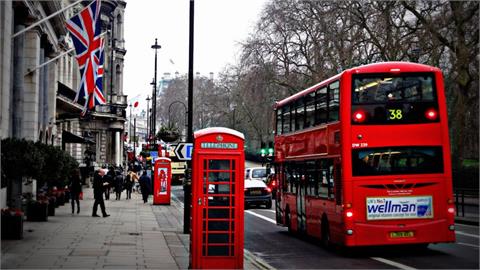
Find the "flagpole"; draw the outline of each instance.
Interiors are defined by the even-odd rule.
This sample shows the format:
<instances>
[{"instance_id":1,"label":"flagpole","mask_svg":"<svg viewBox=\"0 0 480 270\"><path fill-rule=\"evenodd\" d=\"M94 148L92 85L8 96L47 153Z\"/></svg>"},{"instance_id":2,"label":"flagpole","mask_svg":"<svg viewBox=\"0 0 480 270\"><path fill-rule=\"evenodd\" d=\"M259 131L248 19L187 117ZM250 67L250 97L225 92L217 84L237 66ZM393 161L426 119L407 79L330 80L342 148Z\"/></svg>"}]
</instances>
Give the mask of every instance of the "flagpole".
<instances>
[{"instance_id":1,"label":"flagpole","mask_svg":"<svg viewBox=\"0 0 480 270\"><path fill-rule=\"evenodd\" d=\"M60 58L73 51L74 51L74 48L72 48L68 50L53 58L35 67L36 68L28 69L27 72L24 74L27 75L41 68L46 65L50 64L50 63L55 61ZM99 35L100 37L105 35L108 32L104 32Z\"/></svg>"},{"instance_id":2,"label":"flagpole","mask_svg":"<svg viewBox=\"0 0 480 270\"><path fill-rule=\"evenodd\" d=\"M81 0L79 0L58 11L53 13L50 15L42 19L23 29L12 35L12 39L21 34L33 28L55 16L76 5L83 1Z\"/></svg>"}]
</instances>

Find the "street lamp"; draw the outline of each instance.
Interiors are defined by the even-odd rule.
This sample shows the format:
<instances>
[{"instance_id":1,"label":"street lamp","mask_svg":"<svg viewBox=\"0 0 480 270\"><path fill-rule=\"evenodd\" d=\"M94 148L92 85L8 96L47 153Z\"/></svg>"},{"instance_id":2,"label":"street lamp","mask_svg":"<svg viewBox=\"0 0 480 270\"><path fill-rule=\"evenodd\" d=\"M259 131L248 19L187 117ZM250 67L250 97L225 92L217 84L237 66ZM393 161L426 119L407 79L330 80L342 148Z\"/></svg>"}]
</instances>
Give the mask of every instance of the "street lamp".
<instances>
[{"instance_id":1,"label":"street lamp","mask_svg":"<svg viewBox=\"0 0 480 270\"><path fill-rule=\"evenodd\" d=\"M186 128L187 126L187 114L188 112L187 107L183 102L179 101L174 101L171 103L170 104L168 108L168 122L170 127L170 113L172 105L177 104L175 103L179 103L182 104L185 110L185 123L184 121Z\"/></svg>"},{"instance_id":2,"label":"street lamp","mask_svg":"<svg viewBox=\"0 0 480 270\"><path fill-rule=\"evenodd\" d=\"M156 103L157 95L156 97L157 81L157 50L161 48L161 47L157 42L157 38L155 38L155 44L150 47L155 50L155 58L154 75L154 79L153 83L154 83L152 99L152 113L153 119L152 124L152 128L154 136L155 138L156 130Z\"/></svg>"},{"instance_id":3,"label":"street lamp","mask_svg":"<svg viewBox=\"0 0 480 270\"><path fill-rule=\"evenodd\" d=\"M129 142L131 145L132 139L131 127L132 125L132 104L129 104L130 109L130 113L129 128L129 133L130 139L129 137Z\"/></svg>"},{"instance_id":4,"label":"street lamp","mask_svg":"<svg viewBox=\"0 0 480 270\"><path fill-rule=\"evenodd\" d=\"M151 135L149 128L149 103L151 99L147 94L146 102L147 100L147 136L146 141L149 142L150 138L150 133Z\"/></svg>"}]
</instances>

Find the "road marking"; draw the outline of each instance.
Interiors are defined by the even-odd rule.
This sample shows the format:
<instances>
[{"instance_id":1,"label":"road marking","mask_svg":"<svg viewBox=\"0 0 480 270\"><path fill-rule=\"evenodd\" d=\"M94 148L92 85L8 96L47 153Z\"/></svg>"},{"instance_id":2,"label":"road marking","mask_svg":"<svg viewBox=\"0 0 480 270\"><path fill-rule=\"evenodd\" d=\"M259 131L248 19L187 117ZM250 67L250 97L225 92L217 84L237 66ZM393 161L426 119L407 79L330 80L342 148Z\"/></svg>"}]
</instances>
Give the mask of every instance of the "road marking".
<instances>
[{"instance_id":1,"label":"road marking","mask_svg":"<svg viewBox=\"0 0 480 270\"><path fill-rule=\"evenodd\" d=\"M270 270L275 269L274 267L270 265L265 261L259 257L254 255L254 254L246 249L244 249L244 255L245 259L249 261L257 268L263 270Z\"/></svg>"},{"instance_id":2,"label":"road marking","mask_svg":"<svg viewBox=\"0 0 480 270\"><path fill-rule=\"evenodd\" d=\"M460 231L456 231L455 233L461 235L467 236L475 238L480 238L478 235L471 234Z\"/></svg>"},{"instance_id":3,"label":"road marking","mask_svg":"<svg viewBox=\"0 0 480 270\"><path fill-rule=\"evenodd\" d=\"M409 270L414 270L417 269L406 265L389 260L384 258L378 257L370 257L371 259L390 265L396 267L400 269Z\"/></svg>"},{"instance_id":4,"label":"road marking","mask_svg":"<svg viewBox=\"0 0 480 270\"><path fill-rule=\"evenodd\" d=\"M455 243L457 244L471 247L479 248L479 246L477 245L460 242Z\"/></svg>"},{"instance_id":5,"label":"road marking","mask_svg":"<svg viewBox=\"0 0 480 270\"><path fill-rule=\"evenodd\" d=\"M245 210L245 213L248 213L262 219L267 221L276 225L276 221L274 220L261 215L250 211L251 210Z\"/></svg>"}]
</instances>

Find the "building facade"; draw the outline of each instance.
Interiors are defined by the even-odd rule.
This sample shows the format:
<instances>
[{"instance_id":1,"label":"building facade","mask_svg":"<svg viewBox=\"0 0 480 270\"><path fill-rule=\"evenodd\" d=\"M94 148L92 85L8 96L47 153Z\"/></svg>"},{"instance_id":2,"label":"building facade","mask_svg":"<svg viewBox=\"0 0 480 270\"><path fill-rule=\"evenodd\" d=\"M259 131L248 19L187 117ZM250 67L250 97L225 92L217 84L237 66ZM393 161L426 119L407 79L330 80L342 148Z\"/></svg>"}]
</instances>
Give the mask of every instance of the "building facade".
<instances>
[{"instance_id":1,"label":"building facade","mask_svg":"<svg viewBox=\"0 0 480 270\"><path fill-rule=\"evenodd\" d=\"M123 146L123 136L125 119L126 97L123 93L123 62L126 52L124 45L123 25L126 2L103 0L101 9L102 31L106 40L105 57L104 90L107 101L106 105L96 106L95 110L84 117L79 116L84 106L81 99L78 103L73 101L81 79L73 47L65 26L66 20L83 9L87 1L71 6L76 1L70 0L46 1L7 1L0 1L0 139L14 137L61 146L73 156L83 166L89 165L98 166L105 164L121 165L124 161ZM6 207L6 187L2 186L0 192L0 207ZM93 159L90 164L85 164L87 153ZM47 20L48 16L56 12L60 13Z\"/></svg>"}]
</instances>

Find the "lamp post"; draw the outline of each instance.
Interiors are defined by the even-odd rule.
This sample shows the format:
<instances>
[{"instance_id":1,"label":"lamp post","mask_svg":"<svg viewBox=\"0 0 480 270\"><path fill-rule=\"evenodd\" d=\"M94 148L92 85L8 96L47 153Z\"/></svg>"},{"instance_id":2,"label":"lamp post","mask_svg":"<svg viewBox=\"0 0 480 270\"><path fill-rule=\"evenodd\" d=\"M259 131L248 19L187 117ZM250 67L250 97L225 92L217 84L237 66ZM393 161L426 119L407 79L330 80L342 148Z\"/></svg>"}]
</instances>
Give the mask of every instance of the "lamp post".
<instances>
[{"instance_id":1,"label":"lamp post","mask_svg":"<svg viewBox=\"0 0 480 270\"><path fill-rule=\"evenodd\" d=\"M193 78L194 74L193 73L194 47L194 0L190 0L189 7L189 56L188 79L188 120L187 143L193 143ZM187 161L187 170L190 177L185 179L184 188L184 221L183 234L190 234L190 221L191 211L190 207L191 203L191 184L192 178L191 180L192 160Z\"/></svg>"},{"instance_id":2,"label":"lamp post","mask_svg":"<svg viewBox=\"0 0 480 270\"><path fill-rule=\"evenodd\" d=\"M155 100L154 96L156 96L155 79L152 79L152 82L149 84L152 85L152 96L151 101L152 99L152 104L150 116L150 127L149 132L150 136L151 134L155 135L154 129L155 130L154 126L155 116L154 109L156 102L154 105ZM149 136L149 141L154 139L152 138L154 137L150 138Z\"/></svg>"},{"instance_id":3,"label":"lamp post","mask_svg":"<svg viewBox=\"0 0 480 270\"><path fill-rule=\"evenodd\" d=\"M149 123L149 103L151 99L147 94L146 102L147 100L147 136L146 141L149 142L150 136L151 132L150 134Z\"/></svg>"},{"instance_id":4,"label":"lamp post","mask_svg":"<svg viewBox=\"0 0 480 270\"><path fill-rule=\"evenodd\" d=\"M185 110L185 123L184 121L186 128L187 126L187 114L188 112L187 107L184 102L178 101L174 101L171 103L170 104L168 108L168 123L170 127L170 113L172 105L177 104L175 103L179 103L182 104Z\"/></svg>"},{"instance_id":5,"label":"lamp post","mask_svg":"<svg viewBox=\"0 0 480 270\"><path fill-rule=\"evenodd\" d=\"M129 104L130 110L130 115L129 126L129 130L128 135L129 133L129 143L133 142L132 141L132 135L131 131L132 121L132 104Z\"/></svg>"},{"instance_id":6,"label":"lamp post","mask_svg":"<svg viewBox=\"0 0 480 270\"><path fill-rule=\"evenodd\" d=\"M157 50L161 48L161 47L157 42L157 38L155 38L155 44L150 47L155 50L155 56L154 75L154 79L153 83L154 83L152 99L152 125L152 129L154 136L154 141L155 143L156 127L156 103L157 95L156 97L157 81Z\"/></svg>"}]
</instances>

